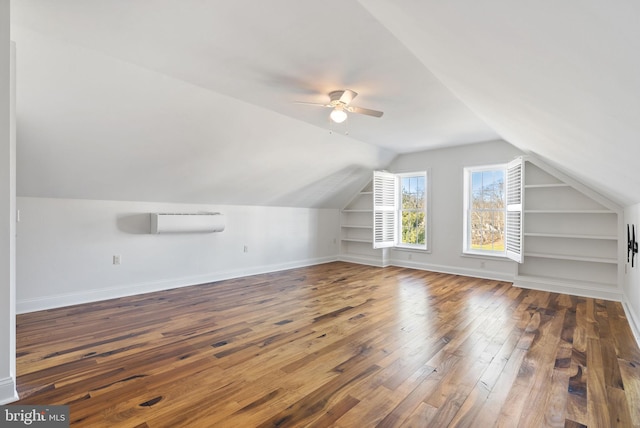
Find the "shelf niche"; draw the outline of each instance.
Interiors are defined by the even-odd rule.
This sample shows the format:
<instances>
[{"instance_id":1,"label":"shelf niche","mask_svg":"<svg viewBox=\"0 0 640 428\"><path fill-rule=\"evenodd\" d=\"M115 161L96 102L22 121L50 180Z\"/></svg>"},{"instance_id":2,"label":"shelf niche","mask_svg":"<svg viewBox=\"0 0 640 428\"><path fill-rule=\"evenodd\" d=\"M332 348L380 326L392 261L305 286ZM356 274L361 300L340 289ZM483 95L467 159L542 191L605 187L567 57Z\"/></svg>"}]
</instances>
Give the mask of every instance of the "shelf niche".
<instances>
[{"instance_id":1,"label":"shelf niche","mask_svg":"<svg viewBox=\"0 0 640 428\"><path fill-rule=\"evenodd\" d=\"M340 252L340 256L341 260L377 266L383 266L386 255L386 251L382 249L373 249L373 191L371 180L341 211L341 228L340 235L341 239Z\"/></svg>"},{"instance_id":2,"label":"shelf niche","mask_svg":"<svg viewBox=\"0 0 640 428\"><path fill-rule=\"evenodd\" d=\"M576 294L591 295L601 290L603 297L617 292L621 274L619 233L622 211L620 207L551 167L534 158L526 158L525 168L524 261L519 265L515 285L521 282L523 286L553 290L559 284L576 290Z\"/></svg>"}]
</instances>

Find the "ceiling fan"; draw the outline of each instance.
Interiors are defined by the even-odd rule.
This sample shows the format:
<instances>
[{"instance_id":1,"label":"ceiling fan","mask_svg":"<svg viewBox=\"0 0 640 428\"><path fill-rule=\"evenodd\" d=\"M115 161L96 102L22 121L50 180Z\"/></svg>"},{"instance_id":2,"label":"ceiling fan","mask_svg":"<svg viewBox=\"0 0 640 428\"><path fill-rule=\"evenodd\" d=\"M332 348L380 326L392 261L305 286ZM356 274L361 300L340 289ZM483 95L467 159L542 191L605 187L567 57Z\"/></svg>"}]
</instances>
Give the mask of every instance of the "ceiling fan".
<instances>
[{"instance_id":1,"label":"ceiling fan","mask_svg":"<svg viewBox=\"0 0 640 428\"><path fill-rule=\"evenodd\" d=\"M384 112L350 105L351 101L358 95L356 92L349 89L332 91L328 94L330 98L330 103L326 104L299 102L297 104L304 104L332 108L330 115L331 120L337 123L343 123L347 118L347 112L367 115L377 117L381 117Z\"/></svg>"}]
</instances>

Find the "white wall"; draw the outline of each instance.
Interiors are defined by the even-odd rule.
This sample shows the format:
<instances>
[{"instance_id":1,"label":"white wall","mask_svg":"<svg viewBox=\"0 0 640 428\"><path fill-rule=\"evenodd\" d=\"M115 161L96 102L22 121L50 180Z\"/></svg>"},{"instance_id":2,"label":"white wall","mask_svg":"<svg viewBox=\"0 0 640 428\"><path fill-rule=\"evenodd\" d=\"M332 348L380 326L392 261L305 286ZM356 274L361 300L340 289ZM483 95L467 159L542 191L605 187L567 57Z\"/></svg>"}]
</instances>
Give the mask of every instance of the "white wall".
<instances>
[{"instance_id":1,"label":"white wall","mask_svg":"<svg viewBox=\"0 0 640 428\"><path fill-rule=\"evenodd\" d=\"M624 297L623 302L628 316L629 322L638 343L640 344L640 254L637 254L635 262L635 267L631 268L631 263L627 263L625 278L623 286ZM636 204L625 209L625 224L635 224L636 230L636 239L640 239L640 204Z\"/></svg>"},{"instance_id":2,"label":"white wall","mask_svg":"<svg viewBox=\"0 0 640 428\"><path fill-rule=\"evenodd\" d=\"M18 197L20 220L18 224L17 273L18 282L17 305L19 313L217 280L320 263L337 259L338 249L339 211L334 209L318 209L248 206L226 206ZM227 218L225 232L202 234L149 234L149 212L196 212L219 211ZM121 265L113 265L113 255L121 255Z\"/></svg>"},{"instance_id":3,"label":"white wall","mask_svg":"<svg viewBox=\"0 0 640 428\"><path fill-rule=\"evenodd\" d=\"M0 405L17 399L15 384L16 371L15 366L15 183L15 129L13 125L15 117L14 96L11 72L11 45L9 35L9 0L0 0L0 100L5 101L0 104Z\"/></svg>"},{"instance_id":4,"label":"white wall","mask_svg":"<svg viewBox=\"0 0 640 428\"><path fill-rule=\"evenodd\" d=\"M506 163L523 153L511 145L503 141L495 141L486 143L467 145L402 155L395 159L388 169L392 172L409 172L430 169L431 211L431 252L426 252L399 250L391 250L391 263L397 265L494 279L511 280L516 272L515 262L502 259L481 258L462 255L463 235L463 171L464 167Z\"/></svg>"}]
</instances>

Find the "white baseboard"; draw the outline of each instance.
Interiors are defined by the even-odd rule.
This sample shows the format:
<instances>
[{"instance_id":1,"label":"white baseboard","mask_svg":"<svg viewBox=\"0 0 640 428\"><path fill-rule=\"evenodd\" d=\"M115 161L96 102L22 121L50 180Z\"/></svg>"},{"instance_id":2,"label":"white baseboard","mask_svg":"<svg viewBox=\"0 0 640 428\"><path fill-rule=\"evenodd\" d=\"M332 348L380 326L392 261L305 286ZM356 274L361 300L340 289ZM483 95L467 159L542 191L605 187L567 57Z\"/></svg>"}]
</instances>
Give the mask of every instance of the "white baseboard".
<instances>
[{"instance_id":1,"label":"white baseboard","mask_svg":"<svg viewBox=\"0 0 640 428\"><path fill-rule=\"evenodd\" d=\"M495 280L510 282L514 279L512 274L503 272L491 271L484 269L472 269L453 266L429 264L406 260L392 259L390 265L399 267L403 267L449 274Z\"/></svg>"},{"instance_id":2,"label":"white baseboard","mask_svg":"<svg viewBox=\"0 0 640 428\"><path fill-rule=\"evenodd\" d=\"M550 292L563 293L571 295L617 301L623 301L623 295L621 289L617 288L607 290L605 285L600 287L571 281L556 280L552 278L513 275L509 273L479 269L472 269L455 266L439 265L396 259L391 259L388 265L465 276L510 282L517 287ZM381 267L384 267L379 259L371 259L361 256L341 255L339 260ZM640 318L636 317L636 326L640 326ZM637 330L634 334L638 335Z\"/></svg>"},{"instance_id":3,"label":"white baseboard","mask_svg":"<svg viewBox=\"0 0 640 428\"><path fill-rule=\"evenodd\" d=\"M11 378L0 379L0 405L8 404L15 401L19 399L19 397L17 393L15 379Z\"/></svg>"},{"instance_id":4,"label":"white baseboard","mask_svg":"<svg viewBox=\"0 0 640 428\"><path fill-rule=\"evenodd\" d=\"M346 254L341 254L339 257L339 261L341 261L359 264L377 267L385 267L382 261L379 257L369 257L360 255Z\"/></svg>"},{"instance_id":5,"label":"white baseboard","mask_svg":"<svg viewBox=\"0 0 640 428\"><path fill-rule=\"evenodd\" d=\"M336 261L338 257L324 257L322 258L306 259L285 263L250 267L219 272L213 272L208 274L158 281L148 282L86 291L86 292L71 293L60 295L48 296L32 299L24 299L16 301L16 312L19 314L105 300L188 286L236 278L309 266Z\"/></svg>"},{"instance_id":6,"label":"white baseboard","mask_svg":"<svg viewBox=\"0 0 640 428\"><path fill-rule=\"evenodd\" d=\"M528 276L516 276L513 281L514 286L524 288L549 292L562 293L577 296L601 299L621 302L623 298L622 290L615 288L608 290L604 287L591 286L577 282L559 280L551 278Z\"/></svg>"},{"instance_id":7,"label":"white baseboard","mask_svg":"<svg viewBox=\"0 0 640 428\"><path fill-rule=\"evenodd\" d=\"M626 295L622 302L623 307L629 324L637 344L640 348L640 317L634 312L632 307L627 304L628 298L627 300Z\"/></svg>"},{"instance_id":8,"label":"white baseboard","mask_svg":"<svg viewBox=\"0 0 640 428\"><path fill-rule=\"evenodd\" d=\"M338 260L342 261L360 264L378 267L383 267L392 266L410 268L420 270L430 271L457 275L512 282L514 276L508 273L484 270L480 270L441 265L430 264L398 259L389 259L387 263L381 260L380 258L349 254L341 254Z\"/></svg>"}]
</instances>

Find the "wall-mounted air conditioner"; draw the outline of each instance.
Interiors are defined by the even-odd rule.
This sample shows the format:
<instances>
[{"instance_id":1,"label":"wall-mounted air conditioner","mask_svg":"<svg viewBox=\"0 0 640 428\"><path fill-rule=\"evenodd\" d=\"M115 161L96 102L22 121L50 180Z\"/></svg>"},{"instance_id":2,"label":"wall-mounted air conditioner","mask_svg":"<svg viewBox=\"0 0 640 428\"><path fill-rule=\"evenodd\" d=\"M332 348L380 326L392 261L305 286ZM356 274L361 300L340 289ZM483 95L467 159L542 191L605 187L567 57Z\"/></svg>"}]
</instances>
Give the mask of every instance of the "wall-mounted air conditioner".
<instances>
[{"instance_id":1,"label":"wall-mounted air conditioner","mask_svg":"<svg viewBox=\"0 0 640 428\"><path fill-rule=\"evenodd\" d=\"M225 227L224 216L216 212L214 213L151 213L151 228L150 233L154 234L165 233L203 233L222 232Z\"/></svg>"}]
</instances>

